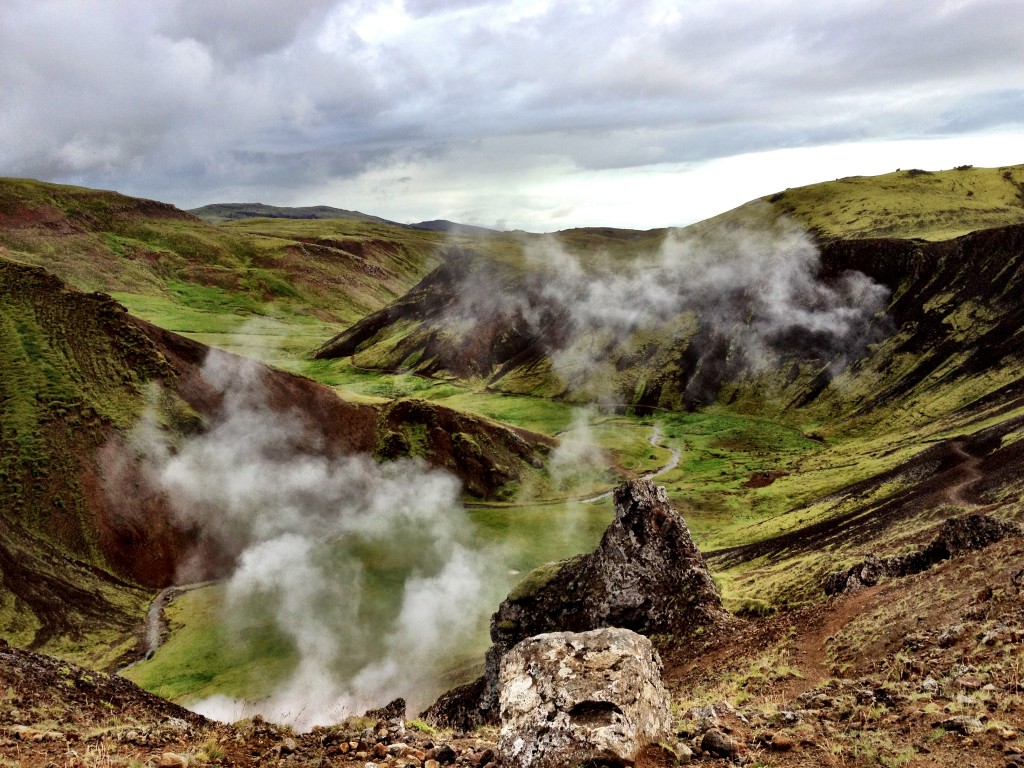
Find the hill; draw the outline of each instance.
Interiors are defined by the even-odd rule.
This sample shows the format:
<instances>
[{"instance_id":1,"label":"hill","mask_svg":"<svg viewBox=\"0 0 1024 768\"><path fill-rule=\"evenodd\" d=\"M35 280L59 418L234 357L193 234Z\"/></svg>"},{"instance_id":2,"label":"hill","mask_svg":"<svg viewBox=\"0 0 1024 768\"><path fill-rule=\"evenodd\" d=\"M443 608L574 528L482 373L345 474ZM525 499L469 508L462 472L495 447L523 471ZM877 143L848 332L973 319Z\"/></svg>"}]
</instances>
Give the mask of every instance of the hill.
<instances>
[{"instance_id":1,"label":"hill","mask_svg":"<svg viewBox=\"0 0 1024 768\"><path fill-rule=\"evenodd\" d=\"M763 198L778 212L791 216L802 225L824 237L863 238L891 237L936 240L950 239L977 230L1024 222L1024 165L1013 165L996 168L975 168L968 165L945 171L901 170L875 177L855 176L783 191Z\"/></svg>"},{"instance_id":2,"label":"hill","mask_svg":"<svg viewBox=\"0 0 1024 768\"><path fill-rule=\"evenodd\" d=\"M4 577L0 598L0 630L10 641L106 667L137 651L136 633L152 588L169 585L186 561L201 556L205 571L191 575L202 579L215 575L235 554L218 541L212 550L174 510L165 493L154 486L135 438L148 412L172 440L201 433L222 421L226 393L241 380L256 386L271 413L298 415L304 425L294 449L321 455L368 454L390 459L415 455L454 472L472 495L486 499L536 469L551 442L523 430L514 432L489 421L427 403L401 402L375 406L346 403L325 386L225 354L216 359L230 372L226 381L211 380L203 368L211 353L207 347L133 317L106 294L78 292L44 270L0 259L0 478L0 556Z\"/></svg>"},{"instance_id":3,"label":"hill","mask_svg":"<svg viewBox=\"0 0 1024 768\"><path fill-rule=\"evenodd\" d=\"M214 223L243 220L255 218L276 218L309 220L332 219L339 219L387 224L397 224L385 219L355 211L340 209L325 205L298 207L287 207L267 205L260 203L215 203L188 210L188 212L207 222Z\"/></svg>"},{"instance_id":4,"label":"hill","mask_svg":"<svg viewBox=\"0 0 1024 768\"><path fill-rule=\"evenodd\" d=\"M479 497L459 525L514 554L499 561L495 584L513 580L516 572L593 547L611 511L603 493L617 477L655 473L684 516L741 631L701 638L660 638L676 694L678 730L698 735L705 705L727 699L748 721L718 712L753 756L784 766L871 759L895 764L933 753L940 762L971 748L986 765L1018 751L1016 682L1015 542L826 602L822 584L828 573L922 549L942 521L975 511L1020 520L1024 422L1020 334L1024 229L1010 197L1017 167L845 180L765 199L683 231L586 228L543 237L519 233L425 232L345 220L252 219L211 226L173 208L99 192L12 181L0 210L3 277L4 465L4 558L3 632L15 642L108 667L144 648L135 638L146 603L197 540L196 529L178 526L146 479L129 436L152 405L151 384L162 386L157 421L175 453L195 436L217 436L226 396L203 379L204 339L255 354L272 333L257 330L258 344L226 340L244 318L274 316L295 336L275 359L314 375L336 391L265 367L256 369L277 415L296 407L314 442L393 456L419 456L456 471ZM182 701L211 690L265 698L271 691L243 680L222 617L229 587L217 584L178 597L168 609L172 640L127 674ZM396 535L358 542L368 595L398 610L402 600L386 590L417 568L414 525ZM432 616L419 615L414 647L361 623L371 604L329 595L345 622L426 673L431 665L416 655L432 637ZM253 618L247 624L246 669L273 681L297 648ZM446 618L449 682L469 680L479 669L453 638L455 619ZM82 294L25 262L48 264L83 288L108 287L143 319L132 317L106 295ZM110 476L111 451L122 467L122 508L86 491ZM960 212L947 183L965 173L972 203ZM249 363L227 355L229 378L242 382ZM294 293L257 288L267 269ZM960 715L973 718L964 734L940 723ZM276 469L261 490L292 489ZM134 238L144 258L109 245ZM138 506L160 525L135 525ZM73 595L67 610L51 596ZM186 325L191 339L170 332Z\"/></svg>"},{"instance_id":5,"label":"hill","mask_svg":"<svg viewBox=\"0 0 1024 768\"><path fill-rule=\"evenodd\" d=\"M705 751L714 744L734 752L730 759L788 768L816 765L946 765L969 758L978 768L1000 768L1018 763L1024 753L1019 677L1020 599L1013 587L1023 549L1020 538L1011 538L978 551L966 552L917 575L900 578L768 619L729 621L728 632L706 633L686 640L658 637L672 703L674 739L636 761L643 768L680 762L726 765L726 757ZM0 757L13 764L41 768L74 752L85 765L101 759L112 765L180 758L179 764L263 765L279 759L356 766L402 754L406 760L438 759L449 764L479 764L493 756L497 731L483 728L472 734L436 730L403 712L403 705L299 734L254 717L232 725L213 722L140 690L127 681L0 643L0 678L5 706L0 711ZM715 742L705 737L710 730L727 735Z\"/></svg>"},{"instance_id":6,"label":"hill","mask_svg":"<svg viewBox=\"0 0 1024 768\"><path fill-rule=\"evenodd\" d=\"M550 240L531 261L498 263L480 254L457 252L404 297L355 324L317 350L317 356L360 366L475 382L498 391L600 405L660 422L669 446L681 447L685 459L665 479L670 496L686 506L700 544L711 548L733 606L767 607L813 599L824 567L858 548L881 546L891 553L915 539L923 526L966 506L991 506L1009 517L1021 515L1016 479L1024 362L1020 350L1024 227L1002 226L942 240L924 241L915 220L892 208L891 222L908 221L908 237L807 237L767 202L676 233L613 233L616 243L639 242L631 262L610 251L603 258L566 240ZM906 183L932 185L928 174L912 174ZM1008 206L993 214L1001 220L1019 215ZM1002 180L1004 176L980 169L976 178ZM956 226L971 227L970 209ZM911 212L917 198L904 188ZM597 232L577 234L592 243ZM832 217L835 232L847 224Z\"/></svg>"},{"instance_id":7,"label":"hill","mask_svg":"<svg viewBox=\"0 0 1024 768\"><path fill-rule=\"evenodd\" d=\"M440 237L371 222L336 219L297 222L315 227L288 229L289 220L281 219L279 228L261 219L254 228L215 226L166 204L132 198L115 193L16 179L0 179L0 256L44 267L81 290L107 292L129 307L134 314L208 344L293 360L337 329L401 295L436 264Z\"/></svg>"},{"instance_id":8,"label":"hill","mask_svg":"<svg viewBox=\"0 0 1024 768\"><path fill-rule=\"evenodd\" d=\"M497 230L487 228L473 225L462 224L446 220L431 220L415 223L408 225L410 229L463 234L488 235L497 233Z\"/></svg>"}]
</instances>

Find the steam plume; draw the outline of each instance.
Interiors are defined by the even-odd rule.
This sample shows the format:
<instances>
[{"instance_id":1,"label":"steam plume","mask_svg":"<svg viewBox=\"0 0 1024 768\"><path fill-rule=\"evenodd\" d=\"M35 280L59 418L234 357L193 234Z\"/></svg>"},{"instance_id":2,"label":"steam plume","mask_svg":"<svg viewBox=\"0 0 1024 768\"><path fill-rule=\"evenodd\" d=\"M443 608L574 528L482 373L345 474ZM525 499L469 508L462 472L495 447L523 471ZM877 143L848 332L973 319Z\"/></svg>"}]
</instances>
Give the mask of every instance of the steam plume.
<instances>
[{"instance_id":1,"label":"steam plume","mask_svg":"<svg viewBox=\"0 0 1024 768\"><path fill-rule=\"evenodd\" d=\"M289 678L265 701L242 703L219 697L197 703L194 709L217 718L234 719L255 713L302 728L329 723L402 695L414 706L424 705L439 692L432 678L454 647L474 634L498 596L487 589L495 584L488 558L473 539L471 523L458 501L460 489L456 478L412 459L380 464L365 455L334 456L307 431L297 414L271 409L261 386L258 365L211 351L202 375L224 395L220 414L208 431L171 448L148 422L136 431L137 445L147 458L151 481L166 494L181 525L198 530L206 549L232 554L235 565L226 583L226 622L238 630L267 617L295 648L299 662ZM362 564L367 557L375 557L401 585L400 596L389 599L379 584L371 600L374 574ZM179 579L190 579L187 563Z\"/></svg>"},{"instance_id":2,"label":"steam plume","mask_svg":"<svg viewBox=\"0 0 1024 768\"><path fill-rule=\"evenodd\" d=\"M804 230L787 218L778 218L766 211L756 211L741 225L715 227L704 232L671 231L654 257L600 264L600 259L589 255L586 265L552 237L529 240L523 246L530 273L512 289L477 271L458 290L460 300L448 315L451 325L501 316L506 327L527 331L542 345L559 377L576 397L598 403L618 404L625 396L613 361L631 355L646 355L682 340L686 351L670 362L681 368L687 396L700 403L712 400L723 382L761 372L785 357L821 360L833 377L877 338L876 316L884 310L890 291L862 273L852 271L823 279L818 249Z\"/></svg>"}]
</instances>

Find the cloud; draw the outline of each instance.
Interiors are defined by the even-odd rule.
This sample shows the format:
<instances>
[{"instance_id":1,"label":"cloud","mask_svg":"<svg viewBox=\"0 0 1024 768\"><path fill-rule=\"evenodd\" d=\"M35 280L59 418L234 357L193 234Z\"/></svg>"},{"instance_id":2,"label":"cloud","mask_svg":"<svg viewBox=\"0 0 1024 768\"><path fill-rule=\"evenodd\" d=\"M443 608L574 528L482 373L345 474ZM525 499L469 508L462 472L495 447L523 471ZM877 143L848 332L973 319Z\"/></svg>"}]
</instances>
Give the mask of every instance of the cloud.
<instances>
[{"instance_id":1,"label":"cloud","mask_svg":"<svg viewBox=\"0 0 1024 768\"><path fill-rule=\"evenodd\" d=\"M324 198L347 182L349 195L369 194L374 174L409 175L411 189L437 195L433 179L448 178L449 205L422 219L464 210L479 192L464 190L464 182L507 159L492 187L538 189L538 179L563 179L576 172L698 162L772 149L1020 127L1021 117L1009 107L1021 98L1017 33L1024 24L1024 6L1014 0L943 2L925 12L912 0L812 4L787 0L679 4L665 1L578 3L569 0L441 3L430 0L305 0L289 3L227 2L203 5L167 0L141 5L124 0L39 1L11 0L0 9L0 128L8 139L0 150L3 173L110 186L192 205L226 194L278 202L359 203ZM505 215L496 196L479 215L485 225ZM401 220L403 202L392 200L382 213ZM514 201L530 207L535 191Z\"/></svg>"}]
</instances>

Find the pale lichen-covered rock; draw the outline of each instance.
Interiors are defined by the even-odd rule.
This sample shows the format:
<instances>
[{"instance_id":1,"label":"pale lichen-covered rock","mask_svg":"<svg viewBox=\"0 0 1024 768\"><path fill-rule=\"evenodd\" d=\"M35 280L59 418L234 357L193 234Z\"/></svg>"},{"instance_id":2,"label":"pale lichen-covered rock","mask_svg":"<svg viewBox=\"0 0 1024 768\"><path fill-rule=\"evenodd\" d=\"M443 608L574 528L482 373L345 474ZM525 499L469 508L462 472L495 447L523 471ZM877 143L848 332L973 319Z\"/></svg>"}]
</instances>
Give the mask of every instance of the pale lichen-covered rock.
<instances>
[{"instance_id":1,"label":"pale lichen-covered rock","mask_svg":"<svg viewBox=\"0 0 1024 768\"><path fill-rule=\"evenodd\" d=\"M661 680L661 660L648 639L627 629L607 628L581 633L547 633L523 641L502 657L500 672L500 710L501 730L497 749L504 765L520 768L554 768L592 763L631 765L641 748L669 737L671 726L668 694Z\"/></svg>"}]
</instances>

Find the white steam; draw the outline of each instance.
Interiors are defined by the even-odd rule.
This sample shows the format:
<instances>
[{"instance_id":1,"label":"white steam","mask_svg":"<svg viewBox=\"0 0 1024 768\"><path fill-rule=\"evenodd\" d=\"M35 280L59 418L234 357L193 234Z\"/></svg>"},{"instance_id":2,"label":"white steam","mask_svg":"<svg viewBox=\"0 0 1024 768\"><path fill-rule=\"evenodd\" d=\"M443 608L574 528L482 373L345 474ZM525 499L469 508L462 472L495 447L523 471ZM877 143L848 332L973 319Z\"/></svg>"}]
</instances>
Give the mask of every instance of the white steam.
<instances>
[{"instance_id":1,"label":"white steam","mask_svg":"<svg viewBox=\"0 0 1024 768\"><path fill-rule=\"evenodd\" d=\"M226 622L240 633L267 618L294 648L299 661L291 676L266 700L242 703L219 696L195 704L196 711L228 721L256 713L303 729L332 722L403 695L416 707L433 697L432 676L459 643L473 636L494 602L492 565L473 540L471 523L459 503L459 481L412 459L378 465L370 456L335 456L307 430L298 414L275 410L266 402L258 365L212 351L202 374L224 396L220 414L208 431L172 447L146 422L136 432L137 444L147 459L151 481L165 493L181 526L197 531L203 551L227 553L235 564L226 584ZM178 580L189 580L188 564Z\"/></svg>"},{"instance_id":2,"label":"white steam","mask_svg":"<svg viewBox=\"0 0 1024 768\"><path fill-rule=\"evenodd\" d=\"M554 487L563 491L575 491L586 482L605 470L608 464L608 457L599 445L591 424L596 412L589 408L582 408L573 411L573 422L567 430L559 435L559 444L552 450L548 463L548 470Z\"/></svg>"},{"instance_id":3,"label":"white steam","mask_svg":"<svg viewBox=\"0 0 1024 768\"><path fill-rule=\"evenodd\" d=\"M616 404L628 395L619 379L614 360L633 355L640 361L676 342L689 349L673 360L689 388L700 389L701 400L710 400L724 381L764 371L784 357L822 360L831 375L838 373L874 339L876 317L885 307L890 291L862 273L852 271L822 279L819 250L804 230L790 220L755 210L744 223L700 231L671 231L655 255L631 259L589 256L586 263L563 247L555 237L531 239L523 247L531 273L513 290L477 270L459 288L459 301L445 320L449 325L499 315L509 327L526 329L543 345L556 373L571 392L597 403Z\"/></svg>"}]
</instances>

